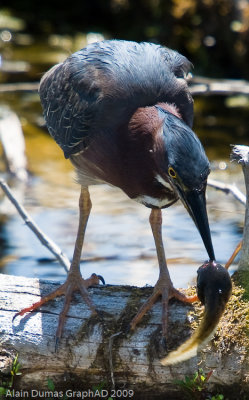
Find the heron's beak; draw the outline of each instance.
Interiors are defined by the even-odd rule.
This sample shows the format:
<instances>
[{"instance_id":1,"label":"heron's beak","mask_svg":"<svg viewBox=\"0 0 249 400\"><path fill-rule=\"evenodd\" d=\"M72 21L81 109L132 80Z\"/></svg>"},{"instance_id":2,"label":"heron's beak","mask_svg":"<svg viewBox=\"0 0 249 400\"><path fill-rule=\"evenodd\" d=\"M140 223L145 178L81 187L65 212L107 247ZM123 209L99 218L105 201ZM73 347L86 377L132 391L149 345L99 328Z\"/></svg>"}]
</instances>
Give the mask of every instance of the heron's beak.
<instances>
[{"instance_id":1,"label":"heron's beak","mask_svg":"<svg viewBox=\"0 0 249 400\"><path fill-rule=\"evenodd\" d=\"M184 204L193 220L201 236L209 257L210 261L214 261L215 257L212 243L209 225L206 207L205 189L201 191L193 190L191 191L184 191L186 192L181 191L180 195Z\"/></svg>"}]
</instances>

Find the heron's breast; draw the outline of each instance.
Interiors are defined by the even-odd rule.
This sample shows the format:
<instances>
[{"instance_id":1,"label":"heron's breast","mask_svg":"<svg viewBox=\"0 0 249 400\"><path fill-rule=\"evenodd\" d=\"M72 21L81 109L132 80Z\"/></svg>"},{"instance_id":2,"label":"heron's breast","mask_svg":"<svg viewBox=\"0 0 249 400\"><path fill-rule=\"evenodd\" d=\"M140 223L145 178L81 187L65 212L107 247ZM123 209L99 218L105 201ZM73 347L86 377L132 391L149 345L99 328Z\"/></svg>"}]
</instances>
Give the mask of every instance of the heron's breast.
<instances>
[{"instance_id":1,"label":"heron's breast","mask_svg":"<svg viewBox=\"0 0 249 400\"><path fill-rule=\"evenodd\" d=\"M160 174L156 174L153 178L152 182L141 190L139 195L132 197L135 201L140 203L150 208L164 208L168 207L178 200L178 195L169 182L164 179Z\"/></svg>"}]
</instances>

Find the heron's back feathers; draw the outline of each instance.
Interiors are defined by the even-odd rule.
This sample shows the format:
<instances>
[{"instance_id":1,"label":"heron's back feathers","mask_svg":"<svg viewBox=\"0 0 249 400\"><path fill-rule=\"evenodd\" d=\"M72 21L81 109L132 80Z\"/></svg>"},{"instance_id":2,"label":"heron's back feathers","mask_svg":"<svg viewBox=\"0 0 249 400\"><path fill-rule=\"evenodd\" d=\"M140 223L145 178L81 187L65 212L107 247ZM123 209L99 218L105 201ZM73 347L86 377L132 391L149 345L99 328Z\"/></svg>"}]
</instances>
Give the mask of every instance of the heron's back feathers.
<instances>
[{"instance_id":1,"label":"heron's back feathers","mask_svg":"<svg viewBox=\"0 0 249 400\"><path fill-rule=\"evenodd\" d=\"M190 62L183 56L175 51L150 43L141 43L113 40L93 43L68 57L64 62L54 67L43 76L40 86L40 95L46 122L50 133L63 150L66 157L71 155L87 147L93 135L98 131L114 130L118 125L127 124L131 116L137 108L156 104L160 102L172 103L176 105L184 121L191 127L193 120L193 102L185 78L191 66Z\"/></svg>"}]
</instances>

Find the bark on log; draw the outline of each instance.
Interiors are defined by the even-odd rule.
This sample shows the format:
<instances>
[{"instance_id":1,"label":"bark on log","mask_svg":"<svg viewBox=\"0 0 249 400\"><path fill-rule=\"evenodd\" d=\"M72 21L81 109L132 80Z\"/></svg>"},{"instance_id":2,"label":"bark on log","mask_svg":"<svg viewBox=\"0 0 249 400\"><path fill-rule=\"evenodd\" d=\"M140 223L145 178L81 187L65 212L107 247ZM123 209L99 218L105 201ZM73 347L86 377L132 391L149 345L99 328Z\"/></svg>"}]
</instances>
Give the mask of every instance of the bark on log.
<instances>
[{"instance_id":1,"label":"bark on log","mask_svg":"<svg viewBox=\"0 0 249 400\"><path fill-rule=\"evenodd\" d=\"M160 359L167 354L161 339L161 302L155 304L152 311L147 314L134 332L126 332L127 327L139 306L151 293L152 288L148 287L140 288L124 286L105 286L90 289L92 298L101 316L92 316L80 296L76 295L76 299L71 306L63 336L57 353L54 352L55 345L54 338L58 321L58 315L63 305L63 298L44 305L39 311L17 319L12 324L12 318L16 312L38 300L40 295L45 295L59 284L15 276L0 275L0 381L10 372L12 361L18 352L22 375L16 381L15 386L17 390L26 390L31 398L31 390L48 390L47 378L53 379L55 390L63 390L64 394L69 390L92 390L93 387L104 383L104 389L109 390L109 397L113 388L117 390L134 390L134 399L185 399L175 381L193 375L200 367L207 373L214 370L209 382L210 388L215 388L221 393L229 393L229 400L238 398L238 393L249 393L249 357L247 353L248 344L246 314L249 304L242 300L243 290L234 286L233 294L213 340L197 356L183 363L167 367L160 365ZM186 339L197 326L201 317L202 308L198 302L194 305L180 303L177 299L170 301L168 337L167 344L168 351L175 349ZM128 394L119 398L129 398Z\"/></svg>"}]
</instances>

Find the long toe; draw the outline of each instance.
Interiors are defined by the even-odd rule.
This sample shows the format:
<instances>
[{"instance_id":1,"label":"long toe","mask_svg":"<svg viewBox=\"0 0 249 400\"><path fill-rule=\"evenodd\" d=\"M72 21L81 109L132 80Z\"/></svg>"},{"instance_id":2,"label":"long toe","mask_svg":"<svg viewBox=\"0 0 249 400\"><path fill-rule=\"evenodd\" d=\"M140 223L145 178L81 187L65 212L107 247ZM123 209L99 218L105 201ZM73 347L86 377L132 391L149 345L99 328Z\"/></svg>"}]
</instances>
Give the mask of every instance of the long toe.
<instances>
[{"instance_id":1,"label":"long toe","mask_svg":"<svg viewBox=\"0 0 249 400\"><path fill-rule=\"evenodd\" d=\"M84 284L79 284L79 289L82 296L85 302L88 306L92 312L92 313L96 313L96 310L94 305Z\"/></svg>"},{"instance_id":2,"label":"long toe","mask_svg":"<svg viewBox=\"0 0 249 400\"><path fill-rule=\"evenodd\" d=\"M18 312L14 315L13 320L18 316L22 316L29 312L32 312L36 310L42 306L42 305L51 300L64 294L65 292L65 283L58 288L47 295L42 297L40 301L34 303L29 307L27 307Z\"/></svg>"},{"instance_id":3,"label":"long toe","mask_svg":"<svg viewBox=\"0 0 249 400\"><path fill-rule=\"evenodd\" d=\"M172 283L164 281L159 278L157 283L152 294L148 299L141 307L136 315L132 320L130 324L130 329L134 330L137 325L141 320L146 313L146 312L150 310L159 297L161 297L162 315L162 336L167 338L168 322L168 318L169 300L172 298L176 298L183 302L191 303L195 301L198 301L198 297L195 295L191 296L187 296L183 293L173 287Z\"/></svg>"},{"instance_id":4,"label":"long toe","mask_svg":"<svg viewBox=\"0 0 249 400\"><path fill-rule=\"evenodd\" d=\"M130 329L133 330L135 329L136 325L140 322L143 317L152 307L157 300L161 293L160 291L154 289L153 293L148 299L141 307L138 312L132 320L130 324Z\"/></svg>"},{"instance_id":5,"label":"long toe","mask_svg":"<svg viewBox=\"0 0 249 400\"><path fill-rule=\"evenodd\" d=\"M66 285L65 298L63 308L59 316L59 320L57 329L56 334L55 350L57 352L60 339L61 339L65 322L70 306L72 298L73 292L79 291L83 299L90 309L93 314L96 313L96 309L92 301L87 289L92 286L99 284L99 279L96 274L92 274L91 277L85 280L80 276L76 276L72 275L71 280L69 276L66 282L68 284Z\"/></svg>"},{"instance_id":6,"label":"long toe","mask_svg":"<svg viewBox=\"0 0 249 400\"><path fill-rule=\"evenodd\" d=\"M96 313L95 307L90 297L87 289L92 286L99 284L100 278L96 274L92 274L91 277L85 280L81 276L79 271L69 274L64 284L49 294L41 298L41 300L35 303L29 307L23 309L14 315L13 321L18 315L22 316L28 312L34 311L47 302L61 295L65 295L65 298L63 308L59 316L59 320L57 329L56 334L55 349L57 350L60 339L61 339L65 322L70 306L72 298L73 292L78 291L80 292L85 302L88 306L92 313Z\"/></svg>"},{"instance_id":7,"label":"long toe","mask_svg":"<svg viewBox=\"0 0 249 400\"><path fill-rule=\"evenodd\" d=\"M180 301L188 303L192 303L194 302L199 301L199 299L197 295L188 296L183 293L180 291L174 288L173 287L173 291L171 297L173 297L179 300Z\"/></svg>"},{"instance_id":8,"label":"long toe","mask_svg":"<svg viewBox=\"0 0 249 400\"><path fill-rule=\"evenodd\" d=\"M66 318L67 314L69 310L71 301L72 299L73 287L70 285L68 285L65 294L65 296L63 308L59 315L59 319L56 333L55 346L55 350L57 351L60 339L61 339L62 334Z\"/></svg>"},{"instance_id":9,"label":"long toe","mask_svg":"<svg viewBox=\"0 0 249 400\"><path fill-rule=\"evenodd\" d=\"M162 292L162 336L166 338L167 338L168 317L168 310L169 294L168 289L163 289Z\"/></svg>"}]
</instances>

